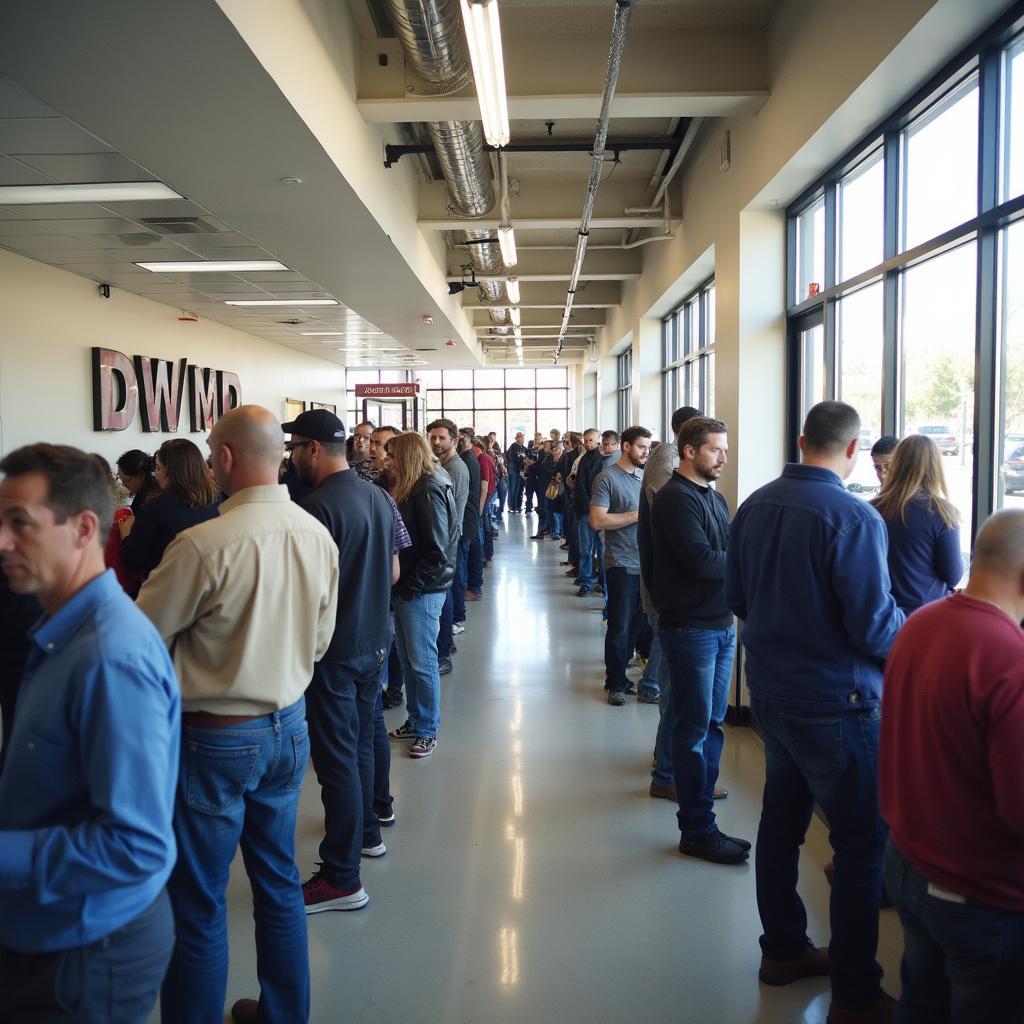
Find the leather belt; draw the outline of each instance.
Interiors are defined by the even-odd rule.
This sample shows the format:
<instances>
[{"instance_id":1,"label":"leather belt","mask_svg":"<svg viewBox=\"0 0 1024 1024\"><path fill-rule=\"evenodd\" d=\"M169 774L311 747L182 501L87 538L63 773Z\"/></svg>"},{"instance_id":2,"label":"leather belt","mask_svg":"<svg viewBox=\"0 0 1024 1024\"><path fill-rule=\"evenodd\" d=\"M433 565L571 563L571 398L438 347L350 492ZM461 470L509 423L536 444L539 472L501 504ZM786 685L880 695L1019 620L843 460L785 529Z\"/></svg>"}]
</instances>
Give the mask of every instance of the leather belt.
<instances>
[{"instance_id":1,"label":"leather belt","mask_svg":"<svg viewBox=\"0 0 1024 1024\"><path fill-rule=\"evenodd\" d=\"M224 715L201 711L184 711L182 715L182 725L197 728L217 728L240 724L267 717L267 713L254 715Z\"/></svg>"}]
</instances>

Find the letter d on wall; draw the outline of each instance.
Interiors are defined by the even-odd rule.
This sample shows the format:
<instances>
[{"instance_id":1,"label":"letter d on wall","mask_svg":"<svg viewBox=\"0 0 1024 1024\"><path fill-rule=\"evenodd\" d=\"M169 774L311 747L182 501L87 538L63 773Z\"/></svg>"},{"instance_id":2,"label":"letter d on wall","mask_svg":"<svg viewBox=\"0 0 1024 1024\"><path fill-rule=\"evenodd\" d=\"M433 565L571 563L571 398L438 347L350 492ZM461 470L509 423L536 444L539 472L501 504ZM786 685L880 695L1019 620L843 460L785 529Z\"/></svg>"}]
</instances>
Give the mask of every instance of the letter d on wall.
<instances>
[{"instance_id":1,"label":"letter d on wall","mask_svg":"<svg viewBox=\"0 0 1024 1024\"><path fill-rule=\"evenodd\" d=\"M133 423L138 407L138 388L131 360L120 351L99 347L92 347L94 429L98 431L117 431L126 429Z\"/></svg>"}]
</instances>

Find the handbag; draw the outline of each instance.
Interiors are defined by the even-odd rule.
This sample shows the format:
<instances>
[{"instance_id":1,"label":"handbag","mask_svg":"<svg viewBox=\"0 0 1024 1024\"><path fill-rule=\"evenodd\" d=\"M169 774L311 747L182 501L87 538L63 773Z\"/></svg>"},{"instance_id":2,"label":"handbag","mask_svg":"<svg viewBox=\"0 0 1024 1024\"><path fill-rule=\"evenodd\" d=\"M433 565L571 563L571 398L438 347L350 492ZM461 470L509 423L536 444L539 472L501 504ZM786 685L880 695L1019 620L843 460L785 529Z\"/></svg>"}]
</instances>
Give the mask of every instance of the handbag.
<instances>
[{"instance_id":1,"label":"handbag","mask_svg":"<svg viewBox=\"0 0 1024 1024\"><path fill-rule=\"evenodd\" d=\"M546 499L553 501L558 499L563 494L563 488L561 480L555 480L553 479L546 489L545 493Z\"/></svg>"}]
</instances>

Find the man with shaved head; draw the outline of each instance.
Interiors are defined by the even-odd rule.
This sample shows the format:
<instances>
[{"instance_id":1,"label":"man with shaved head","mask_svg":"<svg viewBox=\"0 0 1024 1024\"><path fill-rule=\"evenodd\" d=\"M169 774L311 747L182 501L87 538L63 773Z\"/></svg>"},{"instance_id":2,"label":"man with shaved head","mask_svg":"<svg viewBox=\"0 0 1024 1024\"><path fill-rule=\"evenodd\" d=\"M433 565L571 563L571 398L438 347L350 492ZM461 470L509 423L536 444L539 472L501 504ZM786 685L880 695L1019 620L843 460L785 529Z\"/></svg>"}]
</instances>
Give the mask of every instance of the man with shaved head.
<instances>
[{"instance_id":1,"label":"man with shaved head","mask_svg":"<svg viewBox=\"0 0 1024 1024\"><path fill-rule=\"evenodd\" d=\"M176 947L161 995L161 1017L164 1022L221 1021L226 990L228 957L225 894L230 865L240 844L253 893L260 1000L242 999L231 1008L234 1021L306 1021L310 1007L305 902L295 861L294 836L299 795L310 751L303 695L317 662L326 652L334 630L339 572L337 547L325 526L289 499L288 489L276 482L284 435L272 412L250 404L230 411L217 422L208 438L212 470L227 498L216 518L179 534L140 592L138 603L170 646L182 691L182 751L175 819L179 858L169 885L177 932Z\"/></svg>"},{"instance_id":2,"label":"man with shaved head","mask_svg":"<svg viewBox=\"0 0 1024 1024\"><path fill-rule=\"evenodd\" d=\"M902 992L895 1019L903 1021L1024 1021L1019 979L1024 959L1024 707L1024 510L1012 509L994 514L978 533L970 580L963 592L922 607L909 618L895 640L886 664L882 706L880 765L881 812L891 829L885 869L886 886L900 914L905 940L901 972Z\"/></svg>"}]
</instances>

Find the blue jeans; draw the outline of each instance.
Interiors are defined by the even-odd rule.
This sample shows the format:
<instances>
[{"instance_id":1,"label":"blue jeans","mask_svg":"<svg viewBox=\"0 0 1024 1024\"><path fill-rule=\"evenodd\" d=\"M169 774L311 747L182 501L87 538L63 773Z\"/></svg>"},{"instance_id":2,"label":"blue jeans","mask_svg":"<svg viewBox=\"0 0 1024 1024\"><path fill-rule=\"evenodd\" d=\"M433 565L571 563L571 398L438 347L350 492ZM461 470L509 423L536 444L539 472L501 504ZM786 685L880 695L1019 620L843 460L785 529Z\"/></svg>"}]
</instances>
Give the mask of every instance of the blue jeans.
<instances>
[{"instance_id":1,"label":"blue jeans","mask_svg":"<svg viewBox=\"0 0 1024 1024\"><path fill-rule=\"evenodd\" d=\"M22 954L0 948L0 1020L8 1022L86 1022L101 1021L105 1024L145 1024L153 1010L174 944L174 924L168 895L163 890L154 902L136 918L104 938L88 945L45 954Z\"/></svg>"},{"instance_id":2,"label":"blue jeans","mask_svg":"<svg viewBox=\"0 0 1024 1024\"><path fill-rule=\"evenodd\" d=\"M655 762L651 773L653 781L662 786L666 787L675 785L672 756L673 728L673 716L671 712L671 677L667 659L662 652L660 639L658 635L658 621L656 613L650 613L648 617L653 631L659 657L659 662L654 673L660 688L659 699L659 723L656 736L654 756ZM654 649L652 646L652 658L648 665L649 671L653 660Z\"/></svg>"},{"instance_id":3,"label":"blue jeans","mask_svg":"<svg viewBox=\"0 0 1024 1024\"><path fill-rule=\"evenodd\" d=\"M637 638L644 621L640 600L640 573L629 573L625 568L614 567L607 570L608 624L605 639L606 690L610 692L625 692L628 684L626 669L635 649Z\"/></svg>"},{"instance_id":4,"label":"blue jeans","mask_svg":"<svg viewBox=\"0 0 1024 1024\"><path fill-rule=\"evenodd\" d=\"M722 629L660 626L659 631L662 653L668 664L671 680L672 762L679 809L677 816L681 833L686 837L711 832L716 826L713 795L718 776L724 737L722 726L728 702L728 694L735 649L735 630L732 626Z\"/></svg>"},{"instance_id":5,"label":"blue jeans","mask_svg":"<svg viewBox=\"0 0 1024 1024\"><path fill-rule=\"evenodd\" d=\"M306 697L312 763L320 786L324 813L325 835L319 848L323 876L333 886L343 891L360 887L361 847L380 843L379 829L365 837L365 809L372 808L374 779L374 715L386 652L382 650L340 661L317 663Z\"/></svg>"},{"instance_id":6,"label":"blue jeans","mask_svg":"<svg viewBox=\"0 0 1024 1024\"><path fill-rule=\"evenodd\" d=\"M393 798L390 791L390 775L391 753L387 727L384 718L383 691L379 686L374 711L374 773L372 802L370 808L364 807L363 845L375 845L367 840L380 835L380 827L378 819L390 816L393 803Z\"/></svg>"},{"instance_id":7,"label":"blue jeans","mask_svg":"<svg viewBox=\"0 0 1024 1024\"><path fill-rule=\"evenodd\" d=\"M499 477L496 483L497 491L496 489L495 519L500 520L504 514L506 502L509 492L509 480L505 477Z\"/></svg>"},{"instance_id":8,"label":"blue jeans","mask_svg":"<svg viewBox=\"0 0 1024 1024\"><path fill-rule=\"evenodd\" d=\"M568 546L568 560L571 566L579 567L579 533L577 519L570 507L566 507L563 516L563 534Z\"/></svg>"},{"instance_id":9,"label":"blue jeans","mask_svg":"<svg viewBox=\"0 0 1024 1024\"><path fill-rule=\"evenodd\" d=\"M522 501L525 481L520 473L509 465L508 478L509 491L508 494L508 504L510 509L517 512L522 511Z\"/></svg>"},{"instance_id":10,"label":"blue jeans","mask_svg":"<svg viewBox=\"0 0 1024 1024\"><path fill-rule=\"evenodd\" d=\"M797 891L799 847L803 842L816 803L828 818L834 858L834 875L830 900L831 941L829 949L833 998L845 1007L856 1010L877 1000L882 970L876 960L881 889L881 865L887 830L879 817L877 784L880 708L814 713L790 710L753 695L750 706L764 738L766 780L756 846L756 880L758 907L764 931L760 941L765 956L784 960L801 953L807 944L805 907Z\"/></svg>"},{"instance_id":11,"label":"blue jeans","mask_svg":"<svg viewBox=\"0 0 1024 1024\"><path fill-rule=\"evenodd\" d=\"M600 532L592 529L589 520L589 515L584 515L579 518L579 554L577 584L592 589L597 581L594 569L594 561L598 546L602 546Z\"/></svg>"},{"instance_id":12,"label":"blue jeans","mask_svg":"<svg viewBox=\"0 0 1024 1024\"><path fill-rule=\"evenodd\" d=\"M661 642L657 630L657 614L651 613L646 616L651 628L651 641L646 663L643 673L638 683L638 694L650 698L660 697L662 687L661 676L668 674L666 661L663 657Z\"/></svg>"},{"instance_id":13,"label":"blue jeans","mask_svg":"<svg viewBox=\"0 0 1024 1024\"><path fill-rule=\"evenodd\" d=\"M469 538L461 537L459 543L457 552L456 573L451 589L453 604L453 622L465 622L466 612L464 594L468 584L468 572L469 550L471 542Z\"/></svg>"},{"instance_id":14,"label":"blue jeans","mask_svg":"<svg viewBox=\"0 0 1024 1024\"><path fill-rule=\"evenodd\" d=\"M481 593L483 585L483 556L482 531L478 522L477 532L468 540L467 563L467 589L475 593ZM464 621L464 615L462 619L456 621Z\"/></svg>"},{"instance_id":15,"label":"blue jeans","mask_svg":"<svg viewBox=\"0 0 1024 1024\"><path fill-rule=\"evenodd\" d=\"M437 645L439 662L450 657L453 640L454 602L453 588L449 588L445 593L445 597L439 621L439 628Z\"/></svg>"},{"instance_id":16,"label":"blue jeans","mask_svg":"<svg viewBox=\"0 0 1024 1024\"><path fill-rule=\"evenodd\" d=\"M483 559L488 560L493 559L494 549L491 520L489 513L489 500L480 518L479 535L482 547Z\"/></svg>"},{"instance_id":17,"label":"blue jeans","mask_svg":"<svg viewBox=\"0 0 1024 1024\"><path fill-rule=\"evenodd\" d=\"M306 917L299 873L295 863L295 836L297 808L310 750L303 698L285 709L247 722L215 728L184 726L174 826L179 855L169 886L178 938L161 994L162 1024L222 1024L227 980L228 952L225 896L230 866L239 844L252 889L261 1013L269 1021L305 1022L308 1018L310 1001Z\"/></svg>"},{"instance_id":18,"label":"blue jeans","mask_svg":"<svg viewBox=\"0 0 1024 1024\"><path fill-rule=\"evenodd\" d=\"M396 595L394 601L397 636L406 687L406 700L408 720L416 735L426 737L436 736L440 722L440 677L438 672L437 649L438 624L446 593L442 592L418 594L407 600Z\"/></svg>"},{"instance_id":19,"label":"blue jeans","mask_svg":"<svg viewBox=\"0 0 1024 1024\"><path fill-rule=\"evenodd\" d=\"M928 880L913 868L890 839L887 850L884 870L886 887L898 910L904 934L904 949L901 967L901 997L893 1018L894 1024L930 1024L935 1021L963 1024L986 1021L1020 1024L1024 1019L1024 1004L1020 991L1020 979L1024 966L1024 913L992 907L961 897L962 903L944 890L929 886Z\"/></svg>"}]
</instances>

